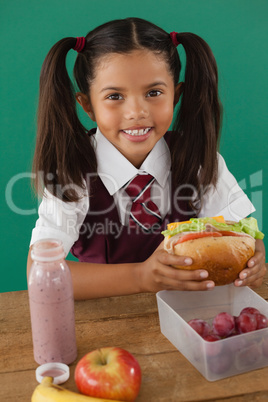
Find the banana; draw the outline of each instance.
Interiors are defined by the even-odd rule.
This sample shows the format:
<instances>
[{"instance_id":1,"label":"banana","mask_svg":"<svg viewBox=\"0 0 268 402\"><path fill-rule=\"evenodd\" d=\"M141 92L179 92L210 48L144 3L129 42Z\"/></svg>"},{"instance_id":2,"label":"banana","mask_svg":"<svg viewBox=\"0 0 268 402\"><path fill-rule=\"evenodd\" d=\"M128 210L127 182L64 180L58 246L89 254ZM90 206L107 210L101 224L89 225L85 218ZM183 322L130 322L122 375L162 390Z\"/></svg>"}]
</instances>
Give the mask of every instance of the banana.
<instances>
[{"instance_id":1,"label":"banana","mask_svg":"<svg viewBox=\"0 0 268 402\"><path fill-rule=\"evenodd\" d=\"M41 383L35 389L32 396L31 401L34 402L120 402L113 400L113 401L105 399L92 397L76 393L68 390L58 385L53 384L53 377L44 377Z\"/></svg>"}]
</instances>

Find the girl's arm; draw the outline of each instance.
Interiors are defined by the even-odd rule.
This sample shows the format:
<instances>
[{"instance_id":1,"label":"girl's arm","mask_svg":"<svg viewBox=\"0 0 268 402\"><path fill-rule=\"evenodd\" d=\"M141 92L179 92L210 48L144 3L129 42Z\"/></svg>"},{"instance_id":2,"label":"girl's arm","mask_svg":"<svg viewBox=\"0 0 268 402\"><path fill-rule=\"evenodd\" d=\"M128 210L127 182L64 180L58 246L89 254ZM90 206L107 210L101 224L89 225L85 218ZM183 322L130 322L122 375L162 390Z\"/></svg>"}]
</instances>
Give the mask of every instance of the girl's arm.
<instances>
[{"instance_id":1,"label":"girl's arm","mask_svg":"<svg viewBox=\"0 0 268 402\"><path fill-rule=\"evenodd\" d=\"M203 281L207 275L207 271L185 271L172 268L171 265L189 265L189 258L169 254L162 249L162 244L146 261L140 263L118 264L97 264L71 261L67 261L72 274L74 290L74 297L76 300L81 299L88 299L124 295L145 292L156 292L160 290L170 289L179 290L206 290L215 286L213 281ZM27 267L28 275L32 261L29 252Z\"/></svg>"},{"instance_id":2,"label":"girl's arm","mask_svg":"<svg viewBox=\"0 0 268 402\"><path fill-rule=\"evenodd\" d=\"M117 264L101 264L67 261L72 274L74 290L74 296L76 300L115 296L132 294L144 292L156 292L162 290L207 290L211 289L215 286L214 282L205 280L207 276L207 271L203 270L198 270L192 271L175 269L171 265L190 265L192 260L187 257L175 256L164 251L161 244L158 248L146 261L139 263ZM256 254L248 261L248 267L240 273L240 279L235 280L235 285L256 287L260 286L266 273L265 260L265 248L262 240L256 240ZM28 275L32 261L29 252L27 269Z\"/></svg>"},{"instance_id":3,"label":"girl's arm","mask_svg":"<svg viewBox=\"0 0 268 402\"><path fill-rule=\"evenodd\" d=\"M100 264L81 262L72 261L66 260L67 263L70 269L72 275L74 291L74 297L76 300L83 299L88 299L113 296L136 293L140 293L140 288L138 280L137 265L139 264ZM32 260L30 254L31 248L28 255L27 268L27 276L29 276L30 268L32 264Z\"/></svg>"}]
</instances>

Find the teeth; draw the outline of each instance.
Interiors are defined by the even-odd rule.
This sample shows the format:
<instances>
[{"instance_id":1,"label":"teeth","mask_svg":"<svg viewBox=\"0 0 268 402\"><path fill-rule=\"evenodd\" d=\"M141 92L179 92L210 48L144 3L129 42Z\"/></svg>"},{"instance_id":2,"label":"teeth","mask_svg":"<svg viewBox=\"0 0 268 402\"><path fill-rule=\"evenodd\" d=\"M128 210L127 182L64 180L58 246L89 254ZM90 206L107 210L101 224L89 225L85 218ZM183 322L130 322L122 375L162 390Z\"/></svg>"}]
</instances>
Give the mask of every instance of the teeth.
<instances>
[{"instance_id":1,"label":"teeth","mask_svg":"<svg viewBox=\"0 0 268 402\"><path fill-rule=\"evenodd\" d=\"M139 136L144 135L149 132L149 130L152 128L145 128L147 129L133 130L122 130L126 133L133 136Z\"/></svg>"}]
</instances>

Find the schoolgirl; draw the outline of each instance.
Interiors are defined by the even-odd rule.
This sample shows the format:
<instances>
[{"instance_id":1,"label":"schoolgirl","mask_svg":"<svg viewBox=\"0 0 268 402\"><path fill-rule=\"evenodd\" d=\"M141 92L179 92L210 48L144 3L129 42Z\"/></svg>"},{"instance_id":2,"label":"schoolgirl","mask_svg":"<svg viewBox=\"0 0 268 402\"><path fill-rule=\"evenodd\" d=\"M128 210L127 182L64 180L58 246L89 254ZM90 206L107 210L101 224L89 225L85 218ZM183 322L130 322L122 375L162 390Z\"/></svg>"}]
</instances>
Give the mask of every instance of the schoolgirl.
<instances>
[{"instance_id":1,"label":"schoolgirl","mask_svg":"<svg viewBox=\"0 0 268 402\"><path fill-rule=\"evenodd\" d=\"M169 221L186 220L192 217L223 215L226 219L237 220L246 217L255 209L227 168L224 159L218 152L221 117L221 107L218 95L218 75L215 59L207 43L195 34L167 32L150 22L137 18L127 18L106 23L89 32L85 38L65 38L56 43L48 53L41 70L37 137L34 165L37 187L43 191L43 199L39 209L39 216L32 234L31 244L40 239L57 238L63 242L66 254L71 251L80 261L69 261L73 279L75 298L91 298L143 292L154 292L163 289L200 290L213 289L214 283L206 279L207 271L182 271L174 269L172 265L192 264L191 258L170 255L163 250L161 232ZM257 239L255 254L234 284L256 286L261 285L265 272L265 254L263 242ZM66 68L66 56L72 48L78 52L74 68L74 77L79 90L75 93ZM76 110L76 100L91 119L96 122L97 128L88 132L79 120ZM186 54L185 78L181 82L181 64L177 46L183 46ZM32 262L29 253L28 268ZM168 131L173 121L173 130Z\"/></svg>"}]
</instances>

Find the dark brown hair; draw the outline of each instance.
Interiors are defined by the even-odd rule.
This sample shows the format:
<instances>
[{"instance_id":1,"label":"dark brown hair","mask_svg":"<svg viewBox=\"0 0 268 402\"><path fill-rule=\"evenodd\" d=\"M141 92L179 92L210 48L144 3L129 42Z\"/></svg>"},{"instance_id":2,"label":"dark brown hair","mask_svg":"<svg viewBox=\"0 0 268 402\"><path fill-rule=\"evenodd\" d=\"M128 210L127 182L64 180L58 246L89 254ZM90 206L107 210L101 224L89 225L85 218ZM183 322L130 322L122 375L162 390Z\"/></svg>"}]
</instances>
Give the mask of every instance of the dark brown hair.
<instances>
[{"instance_id":1,"label":"dark brown hair","mask_svg":"<svg viewBox=\"0 0 268 402\"><path fill-rule=\"evenodd\" d=\"M95 153L87 131L78 119L74 89L66 68L66 57L69 50L75 46L76 38L69 37L61 40L55 44L49 52L42 66L40 81L40 95L38 113L38 124L36 150L34 158L34 170L36 174L37 187L42 172L42 184L58 197L68 201L78 201L79 195L70 184L82 187L84 173L97 171L97 163ZM220 129L221 111L218 95L218 79L216 62L211 50L205 41L198 36L190 33L179 33L177 39L186 51L186 67L183 91L175 120L171 144L172 168L173 181L176 186L188 185L181 191L185 195L192 195L191 187L196 189L197 200L202 200L202 191L217 180L217 147ZM163 57L173 78L174 86L180 81L181 64L178 52L168 33L152 23L138 18L128 18L103 24L87 34L85 49L77 56L74 68L74 75L77 86L81 92L90 95L90 86L96 74L96 66L101 57L110 53L126 54L138 49L147 49Z\"/></svg>"}]
</instances>

